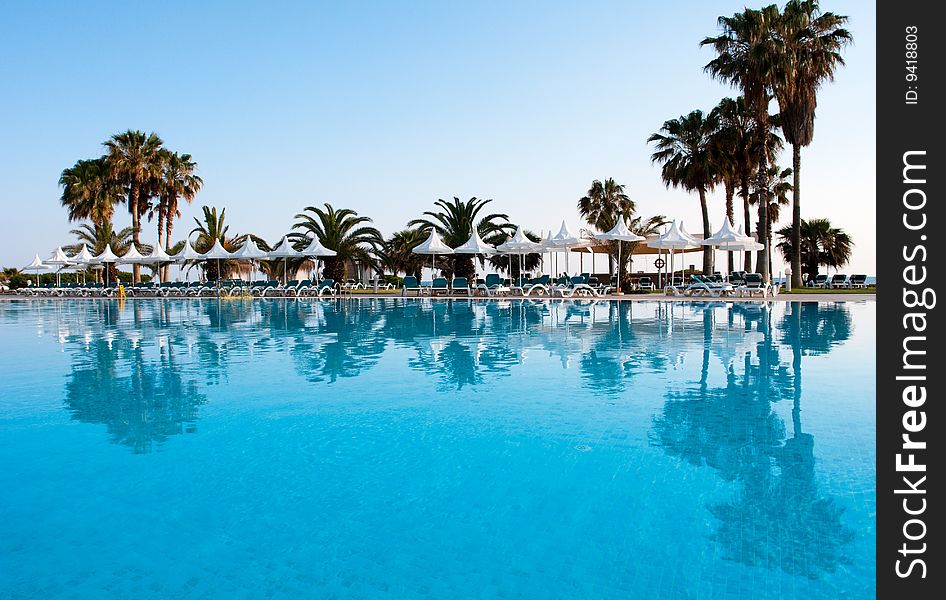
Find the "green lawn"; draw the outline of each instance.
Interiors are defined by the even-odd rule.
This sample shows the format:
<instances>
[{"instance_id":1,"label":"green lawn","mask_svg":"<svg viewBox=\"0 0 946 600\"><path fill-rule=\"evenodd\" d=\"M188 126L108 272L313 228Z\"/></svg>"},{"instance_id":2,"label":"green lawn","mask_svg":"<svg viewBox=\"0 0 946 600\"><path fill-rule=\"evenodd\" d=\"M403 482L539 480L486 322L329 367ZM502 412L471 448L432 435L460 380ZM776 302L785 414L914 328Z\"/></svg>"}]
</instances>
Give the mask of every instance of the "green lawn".
<instances>
[{"instance_id":1,"label":"green lawn","mask_svg":"<svg viewBox=\"0 0 946 600\"><path fill-rule=\"evenodd\" d=\"M847 294L876 294L876 286L870 286L866 288L851 289L845 288L794 288L790 292L782 290L780 294L804 295L807 294L836 294L840 295Z\"/></svg>"}]
</instances>

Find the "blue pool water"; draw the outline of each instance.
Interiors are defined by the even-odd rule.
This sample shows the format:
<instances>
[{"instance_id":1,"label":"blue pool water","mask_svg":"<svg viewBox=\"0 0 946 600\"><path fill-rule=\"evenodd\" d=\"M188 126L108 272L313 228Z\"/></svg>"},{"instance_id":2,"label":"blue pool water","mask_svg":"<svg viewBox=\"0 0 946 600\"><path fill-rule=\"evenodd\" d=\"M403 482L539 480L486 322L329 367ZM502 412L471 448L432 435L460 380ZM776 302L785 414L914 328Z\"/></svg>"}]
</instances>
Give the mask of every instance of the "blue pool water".
<instances>
[{"instance_id":1,"label":"blue pool water","mask_svg":"<svg viewBox=\"0 0 946 600\"><path fill-rule=\"evenodd\" d=\"M440 301L401 299L253 301L0 301L0 598L103 597L146 598L384 597L675 598L863 598L874 595L874 321L875 303L692 304L635 302Z\"/></svg>"}]
</instances>

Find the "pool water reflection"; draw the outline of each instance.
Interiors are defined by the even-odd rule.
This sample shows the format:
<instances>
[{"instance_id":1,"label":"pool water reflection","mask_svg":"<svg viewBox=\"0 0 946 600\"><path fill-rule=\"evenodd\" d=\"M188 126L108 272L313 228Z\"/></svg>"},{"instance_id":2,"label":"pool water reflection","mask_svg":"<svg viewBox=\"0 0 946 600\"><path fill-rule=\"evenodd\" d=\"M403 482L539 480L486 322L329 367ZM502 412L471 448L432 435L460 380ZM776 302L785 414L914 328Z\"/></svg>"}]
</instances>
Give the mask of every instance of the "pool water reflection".
<instances>
[{"instance_id":1,"label":"pool water reflection","mask_svg":"<svg viewBox=\"0 0 946 600\"><path fill-rule=\"evenodd\" d=\"M538 597L862 597L874 593L874 304L453 301L384 299L208 301L14 301L0 303L0 490L0 596L111 595L140 597L325 596L459 597L500 595Z\"/></svg>"}]
</instances>

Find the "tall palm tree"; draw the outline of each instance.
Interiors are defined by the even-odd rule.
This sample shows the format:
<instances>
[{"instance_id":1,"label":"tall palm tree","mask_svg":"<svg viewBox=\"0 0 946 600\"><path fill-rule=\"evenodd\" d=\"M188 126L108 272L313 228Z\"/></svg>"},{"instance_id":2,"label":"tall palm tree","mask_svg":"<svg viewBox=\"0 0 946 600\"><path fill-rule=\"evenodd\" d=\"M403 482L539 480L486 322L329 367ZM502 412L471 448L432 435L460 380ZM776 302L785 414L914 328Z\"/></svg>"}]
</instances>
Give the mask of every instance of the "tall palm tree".
<instances>
[{"instance_id":1,"label":"tall palm tree","mask_svg":"<svg viewBox=\"0 0 946 600\"><path fill-rule=\"evenodd\" d=\"M127 227L116 231L110 221L105 221L101 223L89 224L84 224L69 232L77 237L78 243L64 248L67 252L72 253L78 252L83 244L89 247L91 254L100 254L106 247L110 247L113 253L118 256L122 256L130 249L133 237L131 228ZM114 263L106 264L111 280L116 281L118 270ZM146 245L138 249L146 253L151 251L151 247Z\"/></svg>"},{"instance_id":2,"label":"tall palm tree","mask_svg":"<svg viewBox=\"0 0 946 600\"><path fill-rule=\"evenodd\" d=\"M652 134L647 141L655 144L655 151L651 157L652 162L662 163L661 177L667 187L679 187L689 192L697 192L700 200L704 238L711 235L706 193L714 187L718 178L718 168L712 146L713 135L718 128L718 116L713 113L706 115L700 110L695 110L688 114L665 122L659 132ZM713 273L713 252L703 252L703 273Z\"/></svg>"},{"instance_id":3,"label":"tall palm tree","mask_svg":"<svg viewBox=\"0 0 946 600\"><path fill-rule=\"evenodd\" d=\"M203 180L196 173L197 166L190 154L173 152L162 150L161 171L159 182L159 198L157 206L158 220L158 232L157 237L159 245L165 244L165 251L170 250L174 220L181 216L178 206L181 199L190 204L203 184ZM171 268L167 265L165 269Z\"/></svg>"},{"instance_id":4,"label":"tall palm tree","mask_svg":"<svg viewBox=\"0 0 946 600\"><path fill-rule=\"evenodd\" d=\"M325 203L324 208L313 206L306 207L303 212L296 215L297 222L293 225L293 229L301 230L290 234L290 239L294 241L297 248L301 249L313 235L317 237L323 246L336 252L336 256L323 259L324 267L324 277L338 281L344 280L347 275L346 266L348 262L359 262L366 265L372 265L373 259L370 251L383 246L383 238L378 230L368 224L372 222L371 218L359 215L353 209L335 209L330 203Z\"/></svg>"},{"instance_id":5,"label":"tall palm tree","mask_svg":"<svg viewBox=\"0 0 946 600\"><path fill-rule=\"evenodd\" d=\"M70 221L89 219L95 224L110 222L114 213L114 205L123 200L121 186L110 176L103 158L87 160L80 160L73 166L63 170L59 182L63 189L61 204L68 209Z\"/></svg>"},{"instance_id":6,"label":"tall palm tree","mask_svg":"<svg viewBox=\"0 0 946 600\"><path fill-rule=\"evenodd\" d=\"M835 70L845 63L839 51L853 40L851 33L843 28L849 17L822 11L817 0L788 0L778 24L777 30L779 41L773 92L779 104L782 130L786 140L792 146L794 179L793 184L793 244L798 246L801 233L800 186L801 148L810 145L813 138L817 93L823 82L833 80ZM796 253L792 267L793 286L801 286L801 256Z\"/></svg>"},{"instance_id":7,"label":"tall palm tree","mask_svg":"<svg viewBox=\"0 0 946 600\"><path fill-rule=\"evenodd\" d=\"M780 169L778 165L770 164L763 179L757 176L754 181L753 189L749 199L751 203L758 206L758 211L760 219L765 215L768 220L765 230L768 234L767 244L771 248L772 240L772 228L779 219L782 206L787 206L790 201L788 195L792 190L790 179L793 173L791 168ZM760 251L759 260L764 260L764 256ZM772 266L770 261L769 268L771 273Z\"/></svg>"},{"instance_id":8,"label":"tall palm tree","mask_svg":"<svg viewBox=\"0 0 946 600\"><path fill-rule=\"evenodd\" d=\"M815 219L807 220L803 219L801 223L800 251L796 254L800 256L804 270L810 281L817 277L820 265L837 269L845 265L850 259L854 244L851 236L841 229L833 227L829 219ZM785 226L776 233L780 239L778 246L786 262L792 262L796 253L793 241L793 226Z\"/></svg>"},{"instance_id":9,"label":"tall palm tree","mask_svg":"<svg viewBox=\"0 0 946 600\"><path fill-rule=\"evenodd\" d=\"M586 195L578 200L578 209L583 218L600 232L608 231L616 225L618 213L630 217L636 210L636 205L625 192L625 186L615 182L612 177L603 182L594 180ZM614 258L609 253L609 271L614 272Z\"/></svg>"},{"instance_id":10,"label":"tall palm tree","mask_svg":"<svg viewBox=\"0 0 946 600\"><path fill-rule=\"evenodd\" d=\"M480 213L492 200L473 197L466 201L462 201L456 196L451 202L439 198L434 204L440 210L423 212L426 217L414 219L408 223L408 227L419 227L426 231L434 228L447 246L456 247L466 242L472 234L474 225L482 240L489 242L498 234L513 232L515 228L508 220L508 215L500 213L493 213L480 217ZM453 267L451 275L466 277L471 280L475 278L475 269L472 256L466 255L455 255L450 263Z\"/></svg>"},{"instance_id":11,"label":"tall palm tree","mask_svg":"<svg viewBox=\"0 0 946 600\"><path fill-rule=\"evenodd\" d=\"M731 187L738 187L743 207L744 231L749 236L752 232L752 220L750 208L750 186L753 176L757 172L759 156L767 157L776 155L782 148L782 139L774 132L778 125L778 115L770 115L768 123L768 132L765 138L764 147L758 147L755 121L746 106L745 99L740 96L736 98L723 98L713 111L719 120L719 127L713 137L713 145L721 177L727 188L727 216L732 219L734 211L729 206ZM746 269L751 271L752 256L747 250L744 262Z\"/></svg>"},{"instance_id":12,"label":"tall palm tree","mask_svg":"<svg viewBox=\"0 0 946 600\"><path fill-rule=\"evenodd\" d=\"M700 45L711 45L718 55L703 68L716 79L732 84L741 90L746 106L754 121L757 149L765 148L769 119L768 108L773 78L773 69L778 41L774 31L781 16L777 5L770 5L758 10L748 9L728 17L720 16L717 22L722 31L718 36L705 38ZM758 153L757 170L762 173L766 170L768 158L764 153ZM764 260L760 271L765 279L769 278L768 261ZM759 241L767 240L767 232L760 231ZM764 227L766 219L759 225Z\"/></svg>"},{"instance_id":13,"label":"tall palm tree","mask_svg":"<svg viewBox=\"0 0 946 600\"><path fill-rule=\"evenodd\" d=\"M132 220L133 240L138 245L140 233L140 219L144 211L140 203L142 192L159 173L162 141L155 133L146 134L140 131L128 130L122 133L116 134L104 143L107 151L106 159L111 175L124 185L127 191L127 201ZM136 264L134 268L134 282L140 281L140 266Z\"/></svg>"}]
</instances>

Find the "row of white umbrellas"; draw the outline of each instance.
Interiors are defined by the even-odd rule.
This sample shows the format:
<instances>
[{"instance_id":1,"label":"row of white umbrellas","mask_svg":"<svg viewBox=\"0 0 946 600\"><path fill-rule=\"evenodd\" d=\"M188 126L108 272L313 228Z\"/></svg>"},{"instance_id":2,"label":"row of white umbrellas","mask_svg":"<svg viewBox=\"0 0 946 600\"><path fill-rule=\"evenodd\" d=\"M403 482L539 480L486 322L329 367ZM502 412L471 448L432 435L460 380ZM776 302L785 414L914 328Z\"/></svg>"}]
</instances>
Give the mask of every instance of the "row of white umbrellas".
<instances>
[{"instance_id":1,"label":"row of white umbrellas","mask_svg":"<svg viewBox=\"0 0 946 600\"><path fill-rule=\"evenodd\" d=\"M116 256L109 245L98 255L93 255L84 243L76 254L69 257L61 247L56 248L47 260L41 260L38 254L34 256L34 260L20 271L41 273L55 270L59 272L72 266L86 267L107 264L154 264L194 262L206 260L227 260L231 259L252 261L282 259L286 262L289 258L310 257L316 258L336 256L335 251L325 248L315 235L304 250L294 250L287 236L272 251L262 251L252 238L247 238L242 247L234 252L227 251L218 239L206 253L198 253L189 242L185 242L184 249L173 255L168 255L159 245L155 245L151 253L143 256L133 243L123 256Z\"/></svg>"}]
</instances>

